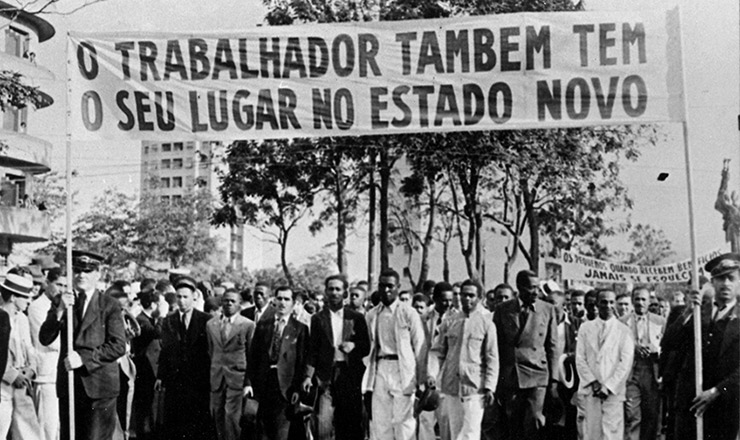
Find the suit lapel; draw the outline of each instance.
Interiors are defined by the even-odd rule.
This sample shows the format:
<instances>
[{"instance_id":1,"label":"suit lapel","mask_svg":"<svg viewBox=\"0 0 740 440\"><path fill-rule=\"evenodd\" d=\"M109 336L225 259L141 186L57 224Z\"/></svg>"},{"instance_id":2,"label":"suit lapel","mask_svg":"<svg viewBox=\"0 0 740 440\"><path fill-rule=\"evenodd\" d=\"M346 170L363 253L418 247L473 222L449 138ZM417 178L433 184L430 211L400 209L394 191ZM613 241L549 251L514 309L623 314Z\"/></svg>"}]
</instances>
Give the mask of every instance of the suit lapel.
<instances>
[{"instance_id":1,"label":"suit lapel","mask_svg":"<svg viewBox=\"0 0 740 440\"><path fill-rule=\"evenodd\" d=\"M291 316L288 318L285 329L283 331L279 353L279 358L283 358L283 353L289 349L289 344L285 342L293 339L296 331L294 322L295 318Z\"/></svg>"},{"instance_id":2,"label":"suit lapel","mask_svg":"<svg viewBox=\"0 0 740 440\"><path fill-rule=\"evenodd\" d=\"M240 319L240 315L236 315L234 322L230 325L229 332L226 336L227 336L223 343L224 346L236 335L240 333L243 326L245 325L244 320Z\"/></svg>"},{"instance_id":3,"label":"suit lapel","mask_svg":"<svg viewBox=\"0 0 740 440\"><path fill-rule=\"evenodd\" d=\"M319 318L322 328L327 336L330 343L333 346L334 337L331 322L331 317L328 308L324 308L320 313Z\"/></svg>"},{"instance_id":4,"label":"suit lapel","mask_svg":"<svg viewBox=\"0 0 740 440\"><path fill-rule=\"evenodd\" d=\"M730 346L734 339L740 338L740 330L737 319L740 314L740 304L736 304L735 306L723 319L728 320L723 337L720 349L720 358Z\"/></svg>"},{"instance_id":5,"label":"suit lapel","mask_svg":"<svg viewBox=\"0 0 740 440\"><path fill-rule=\"evenodd\" d=\"M80 328L77 334L80 334L88 327L98 318L99 314L100 304L99 306L100 298L100 294L97 289L93 294L87 308L84 313Z\"/></svg>"},{"instance_id":6,"label":"suit lapel","mask_svg":"<svg viewBox=\"0 0 740 440\"><path fill-rule=\"evenodd\" d=\"M208 321L207 325L210 333L214 335L214 339L218 345L222 347L225 345L225 341L222 339L221 330L221 324L220 320L215 319ZM192 317L191 320L192 322Z\"/></svg>"},{"instance_id":7,"label":"suit lapel","mask_svg":"<svg viewBox=\"0 0 740 440\"><path fill-rule=\"evenodd\" d=\"M195 308L191 313L190 321L188 327L186 331L187 336L187 340L191 345L195 340L197 335L196 328L198 327L197 324L200 318L196 312Z\"/></svg>"}]
</instances>

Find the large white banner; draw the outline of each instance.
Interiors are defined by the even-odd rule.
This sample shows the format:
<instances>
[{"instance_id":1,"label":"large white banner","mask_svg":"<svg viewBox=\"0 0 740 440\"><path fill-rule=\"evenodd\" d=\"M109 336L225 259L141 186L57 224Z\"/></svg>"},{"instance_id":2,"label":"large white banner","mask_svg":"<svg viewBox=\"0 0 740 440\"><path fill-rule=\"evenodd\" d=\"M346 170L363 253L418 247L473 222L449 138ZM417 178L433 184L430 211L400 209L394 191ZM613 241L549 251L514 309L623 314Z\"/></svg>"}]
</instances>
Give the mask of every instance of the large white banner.
<instances>
[{"instance_id":1,"label":"large white banner","mask_svg":"<svg viewBox=\"0 0 740 440\"><path fill-rule=\"evenodd\" d=\"M620 12L526 13L425 20L264 27L197 34L135 33L69 33L68 44L70 130L75 140L124 139L258 139L315 136L370 135L398 133L539 128L682 121L680 47L676 11Z\"/></svg>"},{"instance_id":2,"label":"large white banner","mask_svg":"<svg viewBox=\"0 0 740 440\"><path fill-rule=\"evenodd\" d=\"M562 278L569 280L626 284L680 283L685 284L690 280L692 269L691 259L674 263L654 266L642 265L633 265L606 261L585 256L571 252L563 251L560 260L553 261L562 266ZM709 260L726 252L718 249L702 255L698 257L698 263L700 267L699 273L702 273L701 269Z\"/></svg>"}]
</instances>

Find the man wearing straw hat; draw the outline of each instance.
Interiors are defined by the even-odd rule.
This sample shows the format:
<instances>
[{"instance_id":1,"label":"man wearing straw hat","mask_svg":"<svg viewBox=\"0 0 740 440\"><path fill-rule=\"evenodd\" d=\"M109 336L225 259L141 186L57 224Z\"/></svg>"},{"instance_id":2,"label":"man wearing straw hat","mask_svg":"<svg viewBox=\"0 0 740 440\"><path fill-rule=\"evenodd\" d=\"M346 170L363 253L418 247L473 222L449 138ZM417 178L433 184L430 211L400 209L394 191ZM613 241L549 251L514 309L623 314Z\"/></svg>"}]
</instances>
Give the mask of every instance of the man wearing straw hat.
<instances>
[{"instance_id":1,"label":"man wearing straw hat","mask_svg":"<svg viewBox=\"0 0 740 440\"><path fill-rule=\"evenodd\" d=\"M118 360L125 352L125 336L123 319L118 301L104 294L96 288L100 275L101 256L89 252L73 251L72 256L74 291L62 293L61 298L49 312L39 332L39 340L44 345L50 345L59 335L62 339L62 349L57 370L57 393L60 399L61 439L66 440L69 436L69 395L67 387L67 371L74 370L75 439L103 440L111 439L116 425L116 402L120 387ZM73 345L71 350L66 346L67 318L67 307L73 307Z\"/></svg>"},{"instance_id":2,"label":"man wearing straw hat","mask_svg":"<svg viewBox=\"0 0 740 440\"><path fill-rule=\"evenodd\" d=\"M32 292L33 284L31 280L14 274L8 274L0 286L3 302L2 308L10 317L11 326L8 355L8 365L4 371L0 385L0 438L6 438L10 432L13 438L34 439L41 439L42 432L35 411L31 388L33 379L36 375L37 359L31 340L28 319L24 313L32 299Z\"/></svg>"}]
</instances>

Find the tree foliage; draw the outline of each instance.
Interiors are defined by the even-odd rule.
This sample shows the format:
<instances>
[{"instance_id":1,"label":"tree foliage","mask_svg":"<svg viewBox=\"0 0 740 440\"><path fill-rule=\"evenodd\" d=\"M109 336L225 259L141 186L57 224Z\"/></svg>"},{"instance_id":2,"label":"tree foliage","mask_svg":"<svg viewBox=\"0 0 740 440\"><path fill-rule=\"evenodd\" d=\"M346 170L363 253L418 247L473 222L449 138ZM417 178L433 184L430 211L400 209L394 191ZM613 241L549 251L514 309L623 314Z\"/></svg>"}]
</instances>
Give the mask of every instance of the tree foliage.
<instances>
[{"instance_id":1,"label":"tree foliage","mask_svg":"<svg viewBox=\"0 0 740 440\"><path fill-rule=\"evenodd\" d=\"M637 224L630 227L628 239L633 248L622 258L625 263L639 265L657 265L665 263L667 259L675 254L672 248L672 242L665 235L663 230L648 224Z\"/></svg>"},{"instance_id":2,"label":"tree foliage","mask_svg":"<svg viewBox=\"0 0 740 440\"><path fill-rule=\"evenodd\" d=\"M245 141L238 141L228 147L225 160L229 170L220 174L220 192L222 205L216 212L212 222L218 225L246 223L260 230L279 246L281 251L281 264L284 274L290 285L294 283L287 257L287 248L290 234L312 206L318 183L308 170L313 166L312 144L300 141L276 140L263 142Z\"/></svg>"}]
</instances>

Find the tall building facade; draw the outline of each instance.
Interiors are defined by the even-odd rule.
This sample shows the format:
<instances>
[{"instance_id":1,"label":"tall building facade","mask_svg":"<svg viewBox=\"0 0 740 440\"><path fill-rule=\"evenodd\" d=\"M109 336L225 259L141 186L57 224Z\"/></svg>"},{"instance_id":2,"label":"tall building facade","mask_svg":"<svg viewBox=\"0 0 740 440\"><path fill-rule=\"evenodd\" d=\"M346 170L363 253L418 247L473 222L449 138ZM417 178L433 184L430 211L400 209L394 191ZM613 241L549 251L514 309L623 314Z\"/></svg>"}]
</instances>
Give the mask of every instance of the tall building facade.
<instances>
[{"instance_id":1,"label":"tall building facade","mask_svg":"<svg viewBox=\"0 0 740 440\"><path fill-rule=\"evenodd\" d=\"M162 142L141 141L141 198L153 197L159 199L164 204L181 199L187 194L198 189L205 189L215 197L218 197L218 181L217 172L222 168L225 149L223 143L214 141L210 142L182 141ZM211 233L218 241L218 252L228 259L228 263L231 268L237 270L244 267L244 226L240 225L228 228L212 228Z\"/></svg>"},{"instance_id":2,"label":"tall building facade","mask_svg":"<svg viewBox=\"0 0 740 440\"><path fill-rule=\"evenodd\" d=\"M8 104L2 114L2 125L0 129L0 258L4 264L8 255L13 251L13 244L49 241L51 235L50 220L43 204L34 197L35 176L50 171L51 143L28 134L28 119L34 111L28 108L18 108ZM13 5L0 1L0 62L4 71L16 72L22 75L21 83L38 87L43 80L54 80L54 75L47 69L40 65L35 55L39 45L54 36L56 30L49 22L35 15L17 9ZM37 110L50 106L54 100L41 90L41 101Z\"/></svg>"}]
</instances>

